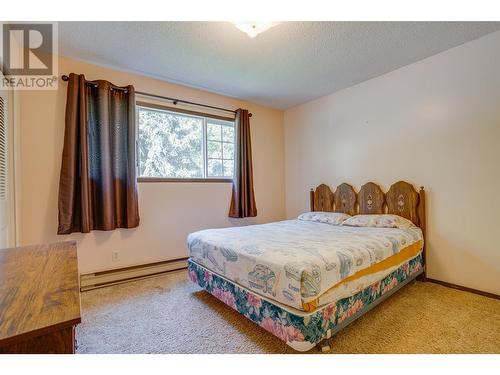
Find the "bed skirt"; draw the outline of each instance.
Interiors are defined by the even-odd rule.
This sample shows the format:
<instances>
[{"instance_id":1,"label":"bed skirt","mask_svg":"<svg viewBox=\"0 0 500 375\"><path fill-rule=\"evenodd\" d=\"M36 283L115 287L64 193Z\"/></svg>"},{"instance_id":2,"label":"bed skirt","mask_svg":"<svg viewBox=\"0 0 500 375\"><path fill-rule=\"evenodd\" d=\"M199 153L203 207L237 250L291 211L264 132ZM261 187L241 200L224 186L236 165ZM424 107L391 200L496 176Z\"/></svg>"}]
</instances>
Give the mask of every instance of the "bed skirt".
<instances>
[{"instance_id":1,"label":"bed skirt","mask_svg":"<svg viewBox=\"0 0 500 375\"><path fill-rule=\"evenodd\" d=\"M327 339L377 305L423 272L422 255L421 253L382 279L350 297L344 298L321 307L312 312L303 312L272 301L236 284L189 259L188 264L188 274L190 279L214 296L283 341L295 350L303 352L311 349L323 340Z\"/></svg>"}]
</instances>

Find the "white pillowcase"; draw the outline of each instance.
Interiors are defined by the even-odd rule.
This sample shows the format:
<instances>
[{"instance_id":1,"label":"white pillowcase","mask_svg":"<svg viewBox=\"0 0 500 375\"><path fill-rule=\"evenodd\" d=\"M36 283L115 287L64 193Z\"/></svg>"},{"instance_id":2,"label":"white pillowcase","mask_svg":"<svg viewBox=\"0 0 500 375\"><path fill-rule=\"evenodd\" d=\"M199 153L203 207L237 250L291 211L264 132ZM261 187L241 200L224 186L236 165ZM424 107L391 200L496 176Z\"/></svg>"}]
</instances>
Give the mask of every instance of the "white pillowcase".
<instances>
[{"instance_id":1,"label":"white pillowcase","mask_svg":"<svg viewBox=\"0 0 500 375\"><path fill-rule=\"evenodd\" d=\"M411 221L407 219L397 215L387 214L369 214L365 215L356 215L351 217L343 222L342 225L348 226L363 227L395 228L406 229L415 226Z\"/></svg>"},{"instance_id":2,"label":"white pillowcase","mask_svg":"<svg viewBox=\"0 0 500 375\"><path fill-rule=\"evenodd\" d=\"M351 217L350 215L343 213L331 212L327 212L316 211L304 213L298 216L298 220L309 221L324 223L332 225L340 225L347 219Z\"/></svg>"}]
</instances>

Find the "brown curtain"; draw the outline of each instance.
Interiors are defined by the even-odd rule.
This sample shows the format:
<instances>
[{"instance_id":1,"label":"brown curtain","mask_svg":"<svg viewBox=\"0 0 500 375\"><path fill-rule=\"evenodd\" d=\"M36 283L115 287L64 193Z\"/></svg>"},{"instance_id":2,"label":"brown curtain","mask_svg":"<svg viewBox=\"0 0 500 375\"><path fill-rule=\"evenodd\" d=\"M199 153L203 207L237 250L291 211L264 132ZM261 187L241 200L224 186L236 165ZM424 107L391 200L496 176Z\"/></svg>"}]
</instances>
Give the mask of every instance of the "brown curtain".
<instances>
[{"instance_id":1,"label":"brown curtain","mask_svg":"<svg viewBox=\"0 0 500 375\"><path fill-rule=\"evenodd\" d=\"M86 82L84 75L72 74L68 78L64 144L59 189L59 219L58 234L68 234L74 232L88 233L92 230L112 230L118 228L133 228L139 225L136 173L135 168L135 98L133 85L119 89L105 80Z\"/></svg>"},{"instance_id":2,"label":"brown curtain","mask_svg":"<svg viewBox=\"0 0 500 375\"><path fill-rule=\"evenodd\" d=\"M250 122L249 110L238 109L236 113L235 127L236 133L236 151L235 170L233 180L232 194L229 217L240 218L257 216L257 210L255 200L253 184L252 152L251 147Z\"/></svg>"}]
</instances>

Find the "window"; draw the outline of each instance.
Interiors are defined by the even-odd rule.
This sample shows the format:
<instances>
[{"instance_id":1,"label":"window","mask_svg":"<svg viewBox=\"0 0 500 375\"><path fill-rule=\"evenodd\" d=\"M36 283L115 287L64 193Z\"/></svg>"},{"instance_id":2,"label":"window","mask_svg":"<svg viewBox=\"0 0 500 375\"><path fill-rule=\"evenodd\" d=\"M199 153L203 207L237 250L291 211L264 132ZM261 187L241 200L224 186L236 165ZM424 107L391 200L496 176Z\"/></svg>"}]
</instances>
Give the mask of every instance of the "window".
<instances>
[{"instance_id":1,"label":"window","mask_svg":"<svg viewBox=\"0 0 500 375\"><path fill-rule=\"evenodd\" d=\"M200 179L225 179L232 178L234 169L234 122L200 115L138 105L138 176L145 178Z\"/></svg>"}]
</instances>

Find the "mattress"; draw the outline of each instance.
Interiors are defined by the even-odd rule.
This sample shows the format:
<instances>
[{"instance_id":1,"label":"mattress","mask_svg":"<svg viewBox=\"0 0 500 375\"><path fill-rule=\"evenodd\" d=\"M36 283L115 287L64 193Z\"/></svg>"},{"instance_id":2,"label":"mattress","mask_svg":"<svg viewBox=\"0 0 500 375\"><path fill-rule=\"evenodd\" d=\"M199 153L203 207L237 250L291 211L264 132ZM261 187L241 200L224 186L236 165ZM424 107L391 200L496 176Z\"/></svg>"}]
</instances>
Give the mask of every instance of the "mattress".
<instances>
[{"instance_id":1,"label":"mattress","mask_svg":"<svg viewBox=\"0 0 500 375\"><path fill-rule=\"evenodd\" d=\"M330 302L354 293L378 279L379 280L409 260L419 255L423 245L423 238L421 230L414 226L407 229L336 226L322 223L298 220L289 220L267 224L205 230L193 233L188 236L188 246L190 258L203 267L269 299L302 311L312 311Z\"/></svg>"},{"instance_id":2,"label":"mattress","mask_svg":"<svg viewBox=\"0 0 500 375\"><path fill-rule=\"evenodd\" d=\"M344 327L391 295L423 272L422 254L404 263L380 280L371 284L350 297L346 297L330 303L312 312L305 312L286 306L238 285L198 264L190 258L188 264L188 274L190 279L218 299L258 325L277 337L296 350L301 351L309 350L322 340L331 337Z\"/></svg>"}]
</instances>

